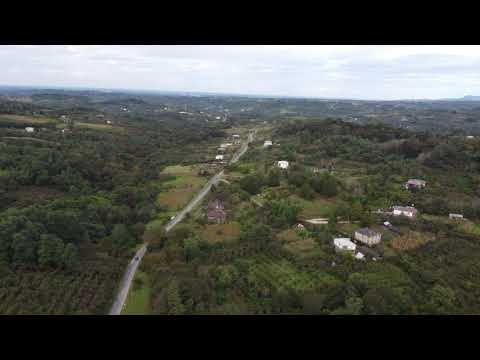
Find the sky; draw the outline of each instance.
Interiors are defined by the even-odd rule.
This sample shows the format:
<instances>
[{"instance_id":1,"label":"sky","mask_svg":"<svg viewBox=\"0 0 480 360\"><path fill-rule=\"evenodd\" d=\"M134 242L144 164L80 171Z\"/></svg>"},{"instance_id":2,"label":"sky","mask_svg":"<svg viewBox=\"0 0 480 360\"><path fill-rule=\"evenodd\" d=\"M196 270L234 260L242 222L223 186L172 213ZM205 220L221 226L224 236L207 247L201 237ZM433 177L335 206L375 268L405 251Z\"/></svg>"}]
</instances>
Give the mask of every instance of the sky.
<instances>
[{"instance_id":1,"label":"sky","mask_svg":"<svg viewBox=\"0 0 480 360\"><path fill-rule=\"evenodd\" d=\"M480 46L414 45L398 45L392 46L368 45L237 45L233 46L215 45L167 45L150 45L122 46L116 45L74 46L26 45L22 46L4 45L0 47L0 85L87 87L92 88L222 93L282 96L387 100L406 99L430 99L462 97L466 95L480 95Z\"/></svg>"}]
</instances>

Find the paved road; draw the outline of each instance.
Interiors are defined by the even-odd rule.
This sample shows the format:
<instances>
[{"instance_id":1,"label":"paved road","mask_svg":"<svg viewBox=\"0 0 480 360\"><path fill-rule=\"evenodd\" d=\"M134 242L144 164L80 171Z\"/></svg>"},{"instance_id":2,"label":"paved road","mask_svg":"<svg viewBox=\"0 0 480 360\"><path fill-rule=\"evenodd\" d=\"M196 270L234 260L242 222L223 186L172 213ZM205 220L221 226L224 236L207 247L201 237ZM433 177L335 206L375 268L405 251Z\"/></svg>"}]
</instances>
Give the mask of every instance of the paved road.
<instances>
[{"instance_id":1,"label":"paved road","mask_svg":"<svg viewBox=\"0 0 480 360\"><path fill-rule=\"evenodd\" d=\"M128 266L121 284L118 294L109 314L112 315L119 315L124 305L132 282L137 269L147 249L147 245L145 243L140 250L139 249ZM165 227L166 232L170 231L173 227L184 219L187 213L189 213L209 192L213 184L216 184L221 178L224 172L223 170L222 170L211 178L198 194L191 200L181 212L176 215L174 219L169 222ZM249 132L248 139L242 146L239 152L234 156L230 162L232 164L238 161L248 149L248 144L252 141L256 132ZM134 259L139 258L138 261Z\"/></svg>"},{"instance_id":2,"label":"paved road","mask_svg":"<svg viewBox=\"0 0 480 360\"><path fill-rule=\"evenodd\" d=\"M168 232L177 224L185 218L186 214L190 212L208 193L213 185L219 182L224 172L223 169L209 180L209 181L202 189L186 206L181 212L176 215L174 219L169 222L165 227L165 231ZM248 136L247 142L243 143L240 149L233 157L230 162L230 164L236 163L245 153L248 149L248 144L253 141L254 133L250 132Z\"/></svg>"},{"instance_id":3,"label":"paved road","mask_svg":"<svg viewBox=\"0 0 480 360\"><path fill-rule=\"evenodd\" d=\"M119 315L121 312L124 305L132 282L137 269L145 253L147 248L145 243L136 253L134 257L130 262L127 267L126 271L122 280L119 292L118 291L117 297L111 308L109 315Z\"/></svg>"},{"instance_id":4,"label":"paved road","mask_svg":"<svg viewBox=\"0 0 480 360\"><path fill-rule=\"evenodd\" d=\"M183 210L176 215L174 219L169 222L165 227L165 231L168 232L177 224L185 218L186 214L190 212L208 193L213 185L217 183L220 179L224 172L223 170L222 170L210 179L206 185L202 189L186 206Z\"/></svg>"}]
</instances>

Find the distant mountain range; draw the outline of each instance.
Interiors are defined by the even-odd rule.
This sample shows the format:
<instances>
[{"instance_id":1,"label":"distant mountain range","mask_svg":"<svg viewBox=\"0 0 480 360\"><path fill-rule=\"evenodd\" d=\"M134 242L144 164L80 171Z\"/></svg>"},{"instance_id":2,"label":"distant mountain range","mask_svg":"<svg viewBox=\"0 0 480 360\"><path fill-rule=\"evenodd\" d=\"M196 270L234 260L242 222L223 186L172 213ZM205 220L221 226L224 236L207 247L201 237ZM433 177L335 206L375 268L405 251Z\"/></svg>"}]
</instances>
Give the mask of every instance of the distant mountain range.
<instances>
[{"instance_id":1,"label":"distant mountain range","mask_svg":"<svg viewBox=\"0 0 480 360\"><path fill-rule=\"evenodd\" d=\"M439 99L439 101L480 101L480 96L467 95L460 98L451 98Z\"/></svg>"}]
</instances>

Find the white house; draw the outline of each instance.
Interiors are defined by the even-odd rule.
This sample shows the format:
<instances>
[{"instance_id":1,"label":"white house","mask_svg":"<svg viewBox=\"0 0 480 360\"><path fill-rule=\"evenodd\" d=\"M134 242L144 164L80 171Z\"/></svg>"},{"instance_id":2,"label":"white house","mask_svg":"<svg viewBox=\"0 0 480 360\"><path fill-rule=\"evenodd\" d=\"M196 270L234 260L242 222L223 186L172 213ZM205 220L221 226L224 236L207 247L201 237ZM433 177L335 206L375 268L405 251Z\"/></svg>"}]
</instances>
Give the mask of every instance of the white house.
<instances>
[{"instance_id":1,"label":"white house","mask_svg":"<svg viewBox=\"0 0 480 360\"><path fill-rule=\"evenodd\" d=\"M352 251L352 252L356 250L356 244L351 241L350 238L334 238L334 245L336 250L339 251Z\"/></svg>"},{"instance_id":2,"label":"white house","mask_svg":"<svg viewBox=\"0 0 480 360\"><path fill-rule=\"evenodd\" d=\"M272 141L268 140L264 142L264 147L272 146L272 144L273 146Z\"/></svg>"},{"instance_id":3,"label":"white house","mask_svg":"<svg viewBox=\"0 0 480 360\"><path fill-rule=\"evenodd\" d=\"M368 228L362 228L354 232L354 238L359 241L369 246L374 245L380 243L381 239L381 234L374 231Z\"/></svg>"},{"instance_id":4,"label":"white house","mask_svg":"<svg viewBox=\"0 0 480 360\"><path fill-rule=\"evenodd\" d=\"M465 137L468 139L474 139L474 136L470 135Z\"/></svg>"},{"instance_id":5,"label":"white house","mask_svg":"<svg viewBox=\"0 0 480 360\"><path fill-rule=\"evenodd\" d=\"M217 115L216 120L220 120L221 118L222 117L218 116Z\"/></svg>"},{"instance_id":6,"label":"white house","mask_svg":"<svg viewBox=\"0 0 480 360\"><path fill-rule=\"evenodd\" d=\"M464 218L462 214L458 214L450 213L449 216L450 219L459 220L463 220Z\"/></svg>"},{"instance_id":7,"label":"white house","mask_svg":"<svg viewBox=\"0 0 480 360\"><path fill-rule=\"evenodd\" d=\"M27 133L33 133L35 131L33 127L26 127L25 130Z\"/></svg>"},{"instance_id":8,"label":"white house","mask_svg":"<svg viewBox=\"0 0 480 360\"><path fill-rule=\"evenodd\" d=\"M240 139L240 135L236 134L233 134L232 137L234 139Z\"/></svg>"},{"instance_id":9,"label":"white house","mask_svg":"<svg viewBox=\"0 0 480 360\"><path fill-rule=\"evenodd\" d=\"M278 161L277 164L278 167L282 169L288 169L289 165L289 162L287 161Z\"/></svg>"},{"instance_id":10,"label":"white house","mask_svg":"<svg viewBox=\"0 0 480 360\"><path fill-rule=\"evenodd\" d=\"M418 212L414 207L409 206L403 207L405 206L393 206L393 215L396 216L406 216L412 218L416 216Z\"/></svg>"},{"instance_id":11,"label":"white house","mask_svg":"<svg viewBox=\"0 0 480 360\"><path fill-rule=\"evenodd\" d=\"M224 159L224 155L216 155L215 159L218 160L223 160Z\"/></svg>"},{"instance_id":12,"label":"white house","mask_svg":"<svg viewBox=\"0 0 480 360\"><path fill-rule=\"evenodd\" d=\"M113 123L109 120L107 120L106 122L107 124L111 124Z\"/></svg>"}]
</instances>

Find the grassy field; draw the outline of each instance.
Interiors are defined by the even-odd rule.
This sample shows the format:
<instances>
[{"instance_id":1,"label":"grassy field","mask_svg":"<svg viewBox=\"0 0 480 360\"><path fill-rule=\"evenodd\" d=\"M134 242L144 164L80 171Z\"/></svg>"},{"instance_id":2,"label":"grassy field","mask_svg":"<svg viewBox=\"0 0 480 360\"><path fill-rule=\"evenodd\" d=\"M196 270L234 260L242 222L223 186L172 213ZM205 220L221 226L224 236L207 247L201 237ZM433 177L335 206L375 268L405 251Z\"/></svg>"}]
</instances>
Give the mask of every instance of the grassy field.
<instances>
[{"instance_id":1,"label":"grassy field","mask_svg":"<svg viewBox=\"0 0 480 360\"><path fill-rule=\"evenodd\" d=\"M8 175L9 172L6 170L0 169L0 177Z\"/></svg>"},{"instance_id":2,"label":"grassy field","mask_svg":"<svg viewBox=\"0 0 480 360\"><path fill-rule=\"evenodd\" d=\"M201 233L202 238L206 240L210 243L224 242L235 239L240 233L240 224L236 222L229 222L231 223L219 224L214 224L206 225Z\"/></svg>"},{"instance_id":3,"label":"grassy field","mask_svg":"<svg viewBox=\"0 0 480 360\"><path fill-rule=\"evenodd\" d=\"M75 127L82 128L86 128L99 131L105 131L121 133L125 131L124 130L123 128L105 124L88 123L78 122L76 124L75 122Z\"/></svg>"},{"instance_id":4,"label":"grassy field","mask_svg":"<svg viewBox=\"0 0 480 360\"><path fill-rule=\"evenodd\" d=\"M411 231L401 236L395 237L390 243L393 248L399 250L408 250L417 248L425 244L430 241L434 240L435 238L434 234L415 232Z\"/></svg>"},{"instance_id":5,"label":"grassy field","mask_svg":"<svg viewBox=\"0 0 480 360\"><path fill-rule=\"evenodd\" d=\"M292 195L288 198L302 207L302 209L299 216L306 219L324 217L328 217L336 207L336 203L334 199L316 198L312 200L306 200L299 197L295 195Z\"/></svg>"},{"instance_id":6,"label":"grassy field","mask_svg":"<svg viewBox=\"0 0 480 360\"><path fill-rule=\"evenodd\" d=\"M477 224L467 220L468 221L462 221L461 223L458 227L460 230L473 235L480 236L480 224Z\"/></svg>"},{"instance_id":7,"label":"grassy field","mask_svg":"<svg viewBox=\"0 0 480 360\"><path fill-rule=\"evenodd\" d=\"M308 258L314 256L319 256L323 255L323 251L319 247L315 240L311 238L303 238L298 234L298 230L294 229L287 229L277 234L277 238L281 241L286 242L283 244L284 249L301 258Z\"/></svg>"},{"instance_id":8,"label":"grassy field","mask_svg":"<svg viewBox=\"0 0 480 360\"><path fill-rule=\"evenodd\" d=\"M177 165L166 167L160 174L176 176L175 178L164 182L162 184L167 190L159 194L156 201L161 206L167 207L170 210L174 211L179 210L184 207L207 182L207 178L203 177L197 175L198 171L198 166L184 166Z\"/></svg>"},{"instance_id":9,"label":"grassy field","mask_svg":"<svg viewBox=\"0 0 480 360\"><path fill-rule=\"evenodd\" d=\"M34 117L18 115L2 114L0 114L0 122L14 123L21 124L47 124L56 123L56 120L51 118L41 117Z\"/></svg>"},{"instance_id":10,"label":"grassy field","mask_svg":"<svg viewBox=\"0 0 480 360\"><path fill-rule=\"evenodd\" d=\"M126 300L126 304L124 308L121 313L123 315L145 315L150 313L150 304L149 300L151 291L149 281L147 274L139 270L135 274L134 282ZM141 285L137 288L134 283L137 281L141 281Z\"/></svg>"},{"instance_id":11,"label":"grassy field","mask_svg":"<svg viewBox=\"0 0 480 360\"><path fill-rule=\"evenodd\" d=\"M162 174L181 175L196 175L197 169L198 171L197 166L193 165L188 166L176 165L171 165L173 166L168 166L163 169Z\"/></svg>"}]
</instances>

